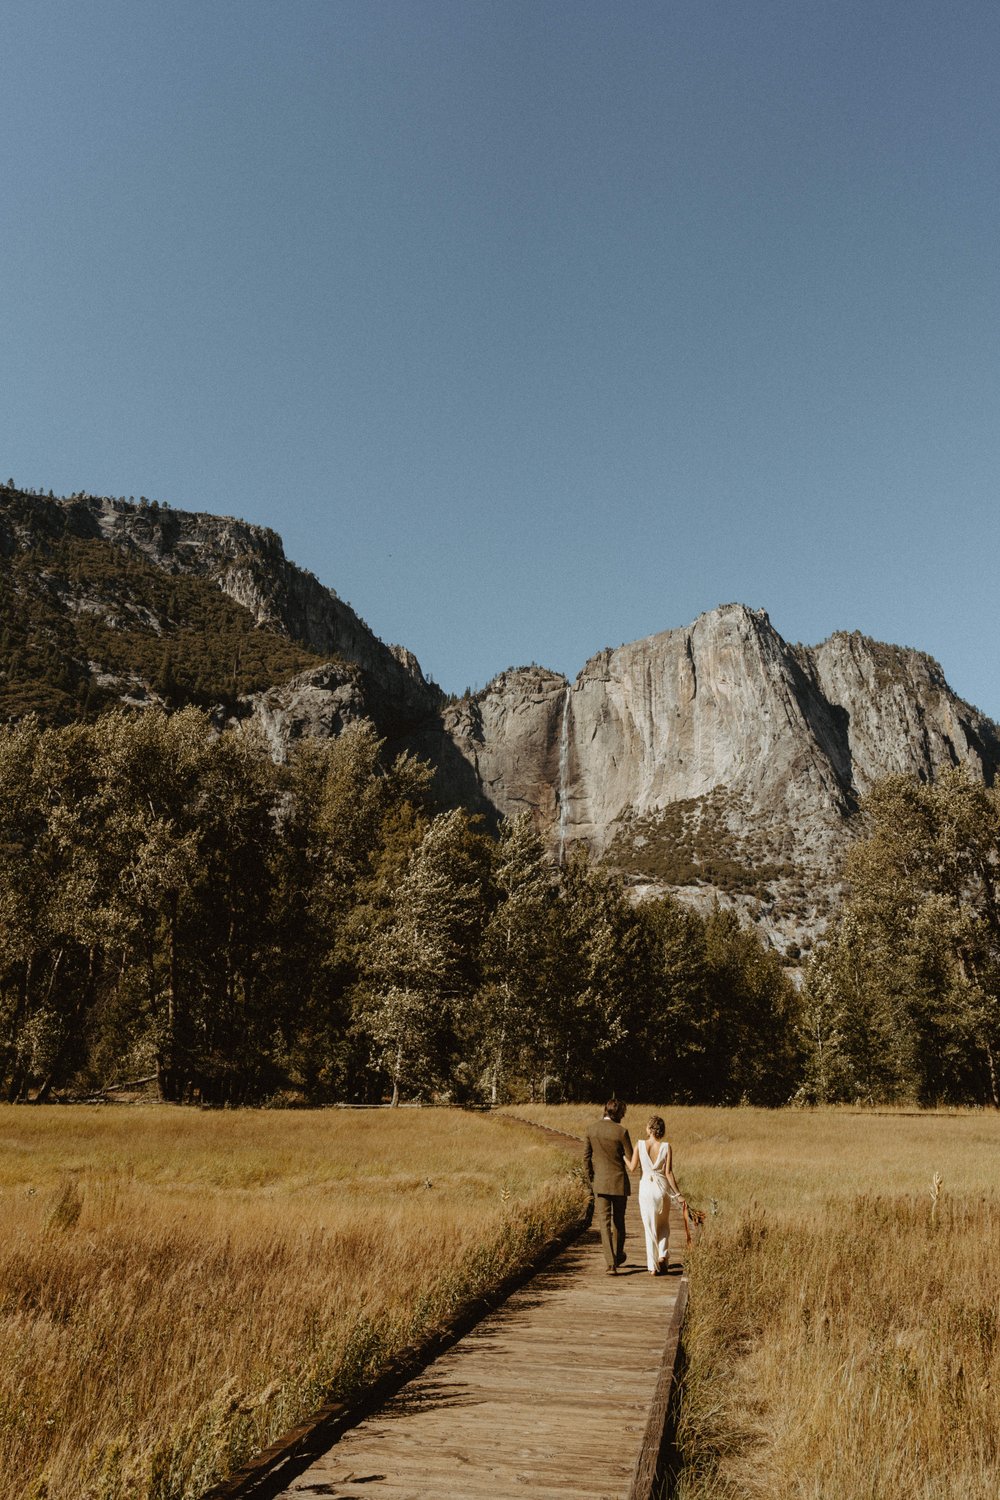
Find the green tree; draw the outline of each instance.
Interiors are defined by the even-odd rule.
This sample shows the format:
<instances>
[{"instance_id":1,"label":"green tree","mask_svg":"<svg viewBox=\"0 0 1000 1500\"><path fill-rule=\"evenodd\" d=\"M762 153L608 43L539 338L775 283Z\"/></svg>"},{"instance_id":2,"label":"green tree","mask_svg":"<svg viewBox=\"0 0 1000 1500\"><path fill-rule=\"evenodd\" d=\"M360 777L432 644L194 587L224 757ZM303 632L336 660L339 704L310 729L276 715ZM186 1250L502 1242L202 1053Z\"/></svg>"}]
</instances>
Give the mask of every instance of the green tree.
<instances>
[{"instance_id":1,"label":"green tree","mask_svg":"<svg viewBox=\"0 0 1000 1500\"><path fill-rule=\"evenodd\" d=\"M808 967L798 1021L798 1041L803 1060L802 1075L795 1097L800 1103L828 1104L856 1096L858 1092L856 1077L846 1045L847 1009L829 971L814 956Z\"/></svg>"},{"instance_id":2,"label":"green tree","mask_svg":"<svg viewBox=\"0 0 1000 1500\"><path fill-rule=\"evenodd\" d=\"M706 1102L775 1105L789 1101L801 1075L801 1061L796 1043L797 1002L795 992L776 951L765 944L755 932L741 928L735 911L716 906L705 921L705 944L710 1022L707 1031Z\"/></svg>"},{"instance_id":3,"label":"green tree","mask_svg":"<svg viewBox=\"0 0 1000 1500\"><path fill-rule=\"evenodd\" d=\"M542 992L539 1005L536 1053L541 1095L571 1098L617 1090L632 1094L637 1060L641 1055L641 1028L636 1022L649 1004L647 950L644 931L624 895L619 881L591 864L585 852L575 851L561 871L558 897L549 910Z\"/></svg>"},{"instance_id":4,"label":"green tree","mask_svg":"<svg viewBox=\"0 0 1000 1500\"><path fill-rule=\"evenodd\" d=\"M107 715L94 724L8 735L5 749L21 762L0 767L6 839L24 852L24 889L33 901L31 949L7 970L8 1012L30 1027L32 1064L12 1085L41 1093L77 1075L99 1083L103 1072L140 1060L157 1071L165 1098L181 1098L195 1089L210 1097L239 1097L255 1089L266 1000L259 983L261 945L267 940L276 787L274 769L262 749L241 736L219 737L199 710L177 714ZM33 822L31 852L18 822L29 808ZM9 806L28 773L21 812ZM50 1072L39 1078L37 1061L44 1053ZM11 936L25 925L12 920Z\"/></svg>"},{"instance_id":5,"label":"green tree","mask_svg":"<svg viewBox=\"0 0 1000 1500\"><path fill-rule=\"evenodd\" d=\"M59 731L42 731L30 720L0 735L0 836L5 854L0 875L0 907L4 917L0 945L0 988L7 1059L5 1070L8 1096L44 1098L81 1064L89 1015L101 986L104 950L108 937L107 914L116 872L107 857L107 831L103 816L99 749L94 728L78 724Z\"/></svg>"},{"instance_id":6,"label":"green tree","mask_svg":"<svg viewBox=\"0 0 1000 1500\"><path fill-rule=\"evenodd\" d=\"M456 1081L457 1032L477 980L475 960L484 914L484 888L487 871L484 842L471 828L467 814L459 810L437 816L428 827L393 895L391 910L369 940L364 956L365 1003L363 1020L392 1088L392 1104L398 1104L402 1087L415 1091L449 1091Z\"/></svg>"},{"instance_id":7,"label":"green tree","mask_svg":"<svg viewBox=\"0 0 1000 1500\"><path fill-rule=\"evenodd\" d=\"M647 930L650 947L650 1002L647 1008L641 1054L645 1064L644 1094L657 1098L693 1102L710 1096L714 1064L712 1011L710 1006L704 920L695 911L670 896L640 904L635 913Z\"/></svg>"},{"instance_id":8,"label":"green tree","mask_svg":"<svg viewBox=\"0 0 1000 1500\"><path fill-rule=\"evenodd\" d=\"M430 775L428 768L408 755L397 756L387 767L383 762L384 746L371 725L361 720L330 741L304 741L297 746L284 774L284 805L273 892L275 929L281 936L271 954L271 988L284 1061L291 1082L312 1098L363 1094L367 1055L364 1033L354 1023L351 995L370 932L388 919L390 896L426 824L420 812Z\"/></svg>"},{"instance_id":9,"label":"green tree","mask_svg":"<svg viewBox=\"0 0 1000 1500\"><path fill-rule=\"evenodd\" d=\"M873 789L864 806L867 836L853 848L848 862L849 896L839 929L818 954L809 985L831 985L845 1015L845 1051L862 1093L871 1098L914 1097L923 1102L962 1100L1000 1104L997 1072L1000 1049L1000 794L957 769L928 784L903 776L890 777Z\"/></svg>"},{"instance_id":10,"label":"green tree","mask_svg":"<svg viewBox=\"0 0 1000 1500\"><path fill-rule=\"evenodd\" d=\"M543 986L547 927L554 896L553 880L540 837L535 833L530 813L503 822L491 858L492 909L484 927L481 946L482 983L471 1019L473 1044L483 1056L487 1095L494 1106L505 1096L511 1059L522 1059L530 1045Z\"/></svg>"}]
</instances>

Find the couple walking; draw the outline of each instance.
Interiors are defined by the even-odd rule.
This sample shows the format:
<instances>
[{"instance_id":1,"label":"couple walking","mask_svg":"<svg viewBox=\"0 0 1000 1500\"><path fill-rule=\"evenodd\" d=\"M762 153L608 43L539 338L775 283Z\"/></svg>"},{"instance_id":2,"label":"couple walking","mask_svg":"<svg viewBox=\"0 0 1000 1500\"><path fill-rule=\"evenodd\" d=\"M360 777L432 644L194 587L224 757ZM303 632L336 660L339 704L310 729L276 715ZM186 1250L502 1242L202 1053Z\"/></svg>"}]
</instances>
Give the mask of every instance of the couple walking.
<instances>
[{"instance_id":1,"label":"couple walking","mask_svg":"<svg viewBox=\"0 0 1000 1500\"><path fill-rule=\"evenodd\" d=\"M595 1197L595 1208L608 1274L615 1274L626 1258L624 1250L626 1201L630 1191L628 1174L641 1166L642 1175L639 1187L639 1205L645 1236L648 1271L656 1276L667 1273L670 1201L683 1202L673 1174L671 1146L665 1139L664 1119L654 1114L648 1122L646 1137L633 1148L628 1132L621 1124L626 1107L614 1098L606 1104L603 1119L587 1130L584 1159Z\"/></svg>"}]
</instances>

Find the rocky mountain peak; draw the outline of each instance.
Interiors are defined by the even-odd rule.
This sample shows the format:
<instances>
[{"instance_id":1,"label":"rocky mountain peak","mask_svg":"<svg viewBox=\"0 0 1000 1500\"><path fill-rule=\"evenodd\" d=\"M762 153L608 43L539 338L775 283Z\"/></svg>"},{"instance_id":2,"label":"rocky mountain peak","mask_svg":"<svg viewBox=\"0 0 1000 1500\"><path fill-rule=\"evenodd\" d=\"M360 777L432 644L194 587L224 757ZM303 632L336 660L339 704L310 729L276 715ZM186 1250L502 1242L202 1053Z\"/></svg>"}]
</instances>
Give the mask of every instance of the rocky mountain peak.
<instances>
[{"instance_id":1,"label":"rocky mountain peak","mask_svg":"<svg viewBox=\"0 0 1000 1500\"><path fill-rule=\"evenodd\" d=\"M579 842L621 869L640 887L677 890L698 904L722 896L764 924L783 945L797 946L822 927L847 844L854 835L859 799L878 777L897 770L929 778L956 764L991 782L1000 764L1000 730L950 691L937 664L921 653L841 632L815 648L788 645L763 611L734 602L702 614L690 625L598 652L572 682L538 668L502 672L474 702L448 710L443 725L454 759L480 791L484 805L506 815L530 807L558 859Z\"/></svg>"}]
</instances>

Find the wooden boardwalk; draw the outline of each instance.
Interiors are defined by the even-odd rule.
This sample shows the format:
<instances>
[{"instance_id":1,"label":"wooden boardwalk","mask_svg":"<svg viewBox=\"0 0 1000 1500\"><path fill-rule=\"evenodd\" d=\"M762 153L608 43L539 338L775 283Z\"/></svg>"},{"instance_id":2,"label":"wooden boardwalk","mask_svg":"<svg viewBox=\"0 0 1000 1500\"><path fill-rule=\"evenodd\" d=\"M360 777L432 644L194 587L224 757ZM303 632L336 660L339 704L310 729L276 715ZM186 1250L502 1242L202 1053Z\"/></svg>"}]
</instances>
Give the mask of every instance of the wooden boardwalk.
<instances>
[{"instance_id":1,"label":"wooden boardwalk","mask_svg":"<svg viewBox=\"0 0 1000 1500\"><path fill-rule=\"evenodd\" d=\"M627 1214L627 1262L615 1277L606 1274L597 1230L591 1229L406 1386L377 1413L344 1434L328 1452L279 1493L283 1500L322 1496L332 1500L610 1500L628 1500L658 1382L671 1316L682 1283L679 1273L654 1279L646 1271L643 1233L634 1189ZM678 1270L684 1239L680 1216L671 1222L671 1263Z\"/></svg>"}]
</instances>

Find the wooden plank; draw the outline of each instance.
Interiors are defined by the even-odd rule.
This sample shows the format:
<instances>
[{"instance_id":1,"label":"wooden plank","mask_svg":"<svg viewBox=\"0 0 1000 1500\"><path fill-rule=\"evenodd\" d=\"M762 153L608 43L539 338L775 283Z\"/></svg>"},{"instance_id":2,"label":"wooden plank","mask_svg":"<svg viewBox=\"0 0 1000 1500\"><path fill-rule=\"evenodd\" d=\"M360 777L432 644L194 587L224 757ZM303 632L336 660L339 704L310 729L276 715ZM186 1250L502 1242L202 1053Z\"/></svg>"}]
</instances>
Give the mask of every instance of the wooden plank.
<instances>
[{"instance_id":1,"label":"wooden plank","mask_svg":"<svg viewBox=\"0 0 1000 1500\"><path fill-rule=\"evenodd\" d=\"M390 1376L372 1395L366 1418L357 1409L329 1406L326 1426L305 1424L289 1446L276 1445L270 1458L202 1500L294 1500L316 1494L343 1500L506 1500L522 1495L542 1500L651 1500L651 1491L638 1488L656 1474L670 1402L673 1368L688 1286L681 1276L649 1277L636 1195L631 1195L626 1216L628 1262L615 1277L606 1276L596 1228L567 1245L528 1279L502 1287L482 1322L469 1309L463 1327L441 1341L419 1371L411 1354L412 1378ZM671 1213L671 1261L680 1261L684 1243L681 1215Z\"/></svg>"},{"instance_id":2,"label":"wooden plank","mask_svg":"<svg viewBox=\"0 0 1000 1500\"><path fill-rule=\"evenodd\" d=\"M419 1444L407 1451L393 1445L392 1452L357 1445L338 1454L336 1464L319 1460L296 1484L308 1478L326 1477L333 1472L383 1473L387 1482L399 1482L415 1474L463 1472L471 1485L476 1474L489 1475L493 1485L496 1477L513 1471L533 1473L540 1483L552 1485L580 1483L578 1460L569 1470L557 1455L519 1445L505 1444L499 1437L489 1449L478 1443L474 1448L447 1447L438 1449L432 1456ZM629 1455L608 1453L606 1443L602 1448L579 1455L588 1470L613 1477L622 1492L627 1489L633 1468Z\"/></svg>"},{"instance_id":3,"label":"wooden plank","mask_svg":"<svg viewBox=\"0 0 1000 1500\"><path fill-rule=\"evenodd\" d=\"M369 1391L355 1402L329 1402L317 1409L309 1419L293 1428L231 1475L203 1493L200 1500L272 1500L282 1492L282 1476L301 1472L305 1462L336 1442L341 1432L383 1404L406 1381L479 1323L489 1310L503 1305L523 1284L544 1271L559 1255L572 1252L573 1244L585 1231L590 1219L589 1211L582 1223L571 1224L554 1239L541 1246L531 1262L504 1278L495 1288L458 1307L448 1322L418 1345L401 1352Z\"/></svg>"},{"instance_id":4,"label":"wooden plank","mask_svg":"<svg viewBox=\"0 0 1000 1500\"><path fill-rule=\"evenodd\" d=\"M488 1469L482 1465L439 1467L416 1465L405 1471L395 1469L391 1474L379 1469L358 1471L357 1481L346 1479L343 1469L327 1480L310 1470L289 1492L293 1500L311 1492L338 1496L338 1500L368 1500L406 1493L423 1500L432 1495L438 1500L453 1496L460 1500L482 1497L486 1500L509 1500L512 1495L524 1494L536 1500L546 1497L558 1500L619 1500L628 1484L628 1465L592 1472L585 1478L581 1473L540 1475L536 1467L518 1468L515 1463Z\"/></svg>"},{"instance_id":5,"label":"wooden plank","mask_svg":"<svg viewBox=\"0 0 1000 1500\"><path fill-rule=\"evenodd\" d=\"M674 1308L668 1337L664 1347L661 1366L650 1408L647 1426L643 1437L628 1500L652 1500L655 1489L662 1476L663 1467L662 1458L668 1434L668 1422L674 1391L674 1381L688 1294L688 1282L686 1276L682 1281Z\"/></svg>"},{"instance_id":6,"label":"wooden plank","mask_svg":"<svg viewBox=\"0 0 1000 1500\"><path fill-rule=\"evenodd\" d=\"M276 1495L285 1500L319 1494L354 1500L505 1500L523 1494L535 1500L624 1500L634 1491L636 1474L669 1401L673 1355L665 1375L665 1352L687 1284L680 1278L650 1278L643 1264L615 1277L605 1276L598 1234L593 1229L387 1402L382 1410L341 1436L334 1447ZM633 1237L638 1224L636 1197L631 1198L626 1222Z\"/></svg>"}]
</instances>

